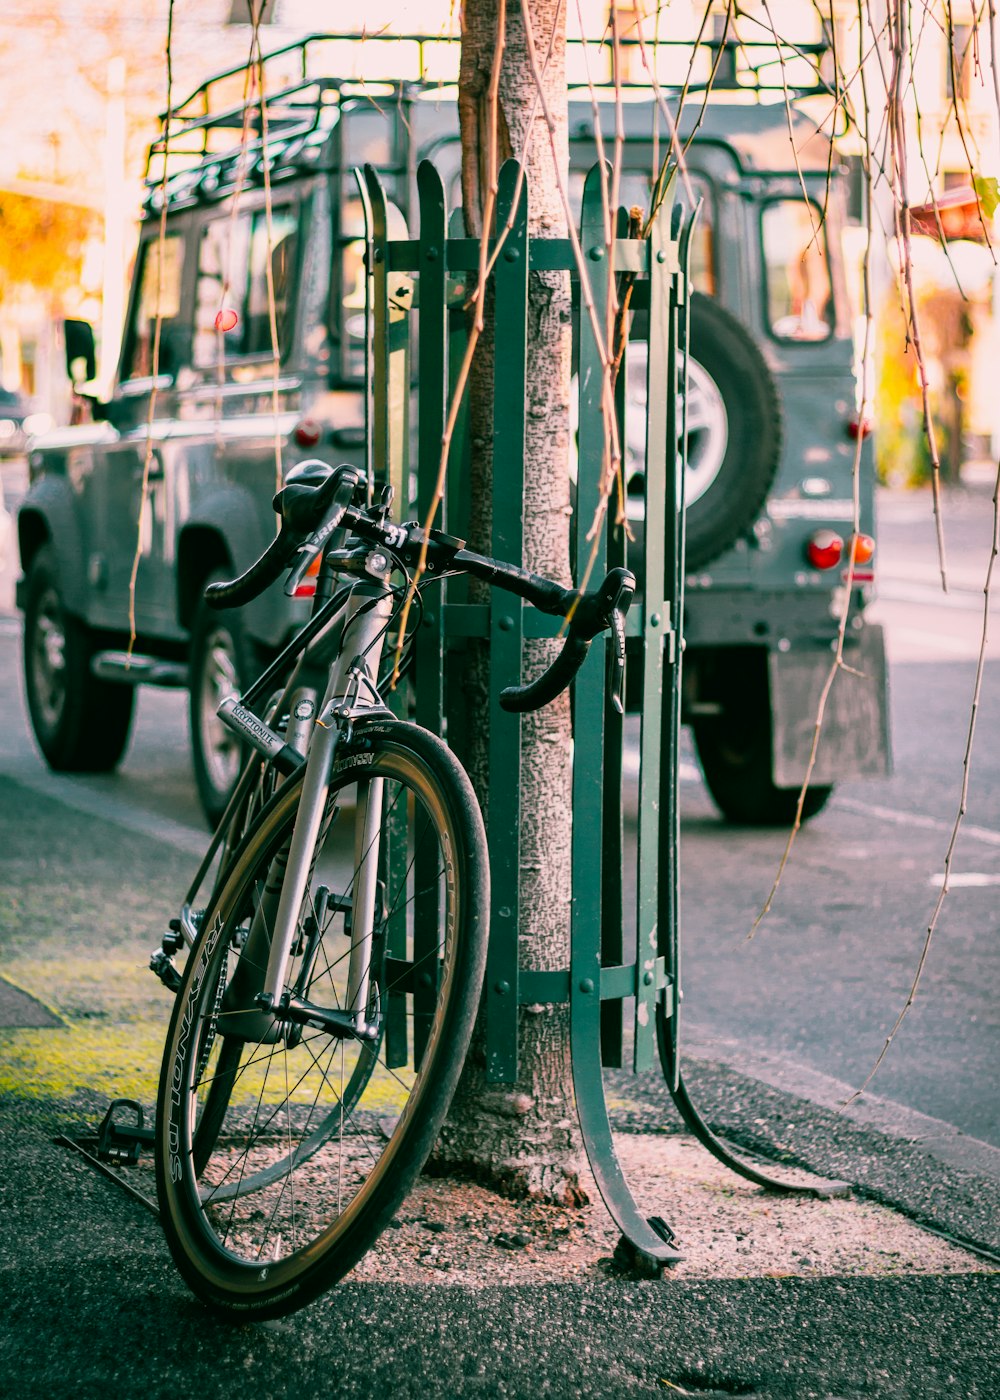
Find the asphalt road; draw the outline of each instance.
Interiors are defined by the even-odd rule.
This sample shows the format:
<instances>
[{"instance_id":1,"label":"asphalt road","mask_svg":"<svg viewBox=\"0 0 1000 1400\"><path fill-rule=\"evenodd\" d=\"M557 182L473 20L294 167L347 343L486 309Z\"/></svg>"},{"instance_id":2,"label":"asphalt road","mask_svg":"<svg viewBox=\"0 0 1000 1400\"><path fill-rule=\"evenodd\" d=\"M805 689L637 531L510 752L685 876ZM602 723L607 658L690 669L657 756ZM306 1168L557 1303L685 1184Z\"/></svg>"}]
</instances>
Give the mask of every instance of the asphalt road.
<instances>
[{"instance_id":1,"label":"asphalt road","mask_svg":"<svg viewBox=\"0 0 1000 1400\"><path fill-rule=\"evenodd\" d=\"M829 807L800 833L772 911L752 941L746 936L777 871L783 833L736 830L719 821L689 754L682 769L682 838L685 1031L689 1048L832 1103L867 1075L907 995L939 888L945 852L961 794L962 764L982 619L982 588L991 537L990 494L981 490L951 496L947 505L951 592L939 593L928 499L922 495L883 497L880 526L880 613L889 631L895 771L888 781L842 785ZM1000 1095L995 1084L1000 1021L993 991L1000 968L996 899L1000 876L1000 655L994 640L985 673L964 831L956 851L952 882L915 1004L872 1086L874 1092L1000 1147ZM48 774L29 738L20 697L18 621L0 615L0 774L17 783L18 807L0 812L0 843L6 822L46 818L61 808L82 810L161 838L174 871L192 865L205 839L193 791L183 695L143 691L131 748L119 773L105 777L67 779ZM129 869L128 879L161 889L164 870ZM174 911L149 909L150 929ZM80 861L75 878L86 882L86 861ZM0 602L10 604L10 572Z\"/></svg>"},{"instance_id":2,"label":"asphalt road","mask_svg":"<svg viewBox=\"0 0 1000 1400\"><path fill-rule=\"evenodd\" d=\"M685 1013L695 1046L728 1042L728 1059L744 1069L772 1054L854 1088L865 1080L907 996L941 884L945 854L962 795L963 762L983 620L983 587L993 538L990 490L982 487L949 495L944 507L949 593L941 592L929 493L883 494L879 509L878 616L887 627L895 772L888 780L841 785L828 807L801 832L771 912L750 943L746 936L771 887L784 843L784 834L738 831L720 826L691 761L681 791ZM994 601L964 821L952 865L950 884L917 997L872 1086L872 1092L955 1125L966 1132L1000 1146L1000 1094L996 1078L1000 1025L994 990L1000 974L997 899L1000 882L1000 605Z\"/></svg>"}]
</instances>

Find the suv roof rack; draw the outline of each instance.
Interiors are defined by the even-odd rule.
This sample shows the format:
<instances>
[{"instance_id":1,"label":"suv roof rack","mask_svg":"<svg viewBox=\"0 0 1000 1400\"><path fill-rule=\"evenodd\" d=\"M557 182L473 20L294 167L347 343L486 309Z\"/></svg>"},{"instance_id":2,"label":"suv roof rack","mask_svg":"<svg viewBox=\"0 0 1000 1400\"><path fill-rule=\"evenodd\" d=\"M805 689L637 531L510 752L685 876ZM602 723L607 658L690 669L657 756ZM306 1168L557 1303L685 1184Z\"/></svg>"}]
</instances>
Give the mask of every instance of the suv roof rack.
<instances>
[{"instance_id":1,"label":"suv roof rack","mask_svg":"<svg viewBox=\"0 0 1000 1400\"><path fill-rule=\"evenodd\" d=\"M460 44L457 36L416 33L341 34L315 32L260 57L259 70L265 96L269 170L274 174L316 162L339 109L347 98L392 102L450 88L457 79ZM255 68L249 61L214 74L160 116L160 131L148 149L146 165L147 205L158 208L162 175L151 174L155 158L164 158L168 169L167 200L172 204L200 189L207 193L221 190L248 133L247 170L251 177L262 170L263 124ZM826 42L793 43L771 36L766 41L731 38L644 41L647 52L656 54L660 86L668 91L768 100L835 94L824 74L829 47ZM615 51L607 37L599 40L568 39L570 53L599 52L606 61L604 75L590 79L599 96L615 90ZM620 40L622 83L632 99L653 87L636 60L641 41L627 37ZM586 90L585 80L569 77L571 97ZM361 68L361 54L367 72L341 76L348 68ZM381 64L371 61L373 44Z\"/></svg>"},{"instance_id":2,"label":"suv roof rack","mask_svg":"<svg viewBox=\"0 0 1000 1400\"><path fill-rule=\"evenodd\" d=\"M260 67L267 101L269 126L279 125L279 110L287 100L303 99L310 90L338 89L344 82L426 86L455 83L458 75L459 36L421 33L345 33L315 32L261 56ZM661 66L678 68L671 60L682 54L703 54L710 76L707 80L683 82L665 75L663 85L671 89L738 91L763 95L789 93L796 97L831 93L833 89L824 72L828 41L797 43L773 35L764 40L730 37L689 40L644 39L646 50L667 61ZM169 118L171 146L175 134L241 127L245 106L258 104L259 98L250 95L249 71L257 65L247 61L214 74L160 116L161 132L154 145L160 150ZM572 37L567 41L570 53L600 51L607 59L605 76L593 78L595 87L615 87L614 48L606 36L598 41ZM632 56L643 47L637 38L624 37L618 41L623 55L623 83L630 88L652 88L648 78L639 73ZM384 72L359 72L343 79L345 54L371 59L371 45L386 62ZM447 54L441 73L434 73L435 60ZM585 85L571 79L571 87Z\"/></svg>"}]
</instances>

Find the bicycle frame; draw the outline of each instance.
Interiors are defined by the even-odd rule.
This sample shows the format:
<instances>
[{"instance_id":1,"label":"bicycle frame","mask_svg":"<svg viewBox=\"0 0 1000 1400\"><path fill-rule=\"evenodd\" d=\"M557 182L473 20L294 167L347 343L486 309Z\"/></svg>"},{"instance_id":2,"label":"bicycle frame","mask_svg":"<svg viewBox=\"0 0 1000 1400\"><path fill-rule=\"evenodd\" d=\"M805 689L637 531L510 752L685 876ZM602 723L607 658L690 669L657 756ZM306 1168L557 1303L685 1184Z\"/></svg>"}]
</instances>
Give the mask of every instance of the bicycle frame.
<instances>
[{"instance_id":1,"label":"bicycle frame","mask_svg":"<svg viewBox=\"0 0 1000 1400\"><path fill-rule=\"evenodd\" d=\"M239 975L229 994L229 1030L268 1041L277 1037L283 1024L307 1021L312 1008L295 993L285 991L292 949L301 924L300 912L316 846L320 839L338 747L357 721L392 714L379 695L377 678L393 606L388 559L365 550L363 566L330 548L324 559L312 617L296 638L249 688L243 701L230 697L220 708L220 718L259 752L247 764L195 877L174 926L177 943L194 944L200 921L192 906L221 846L220 879L242 835L241 813L254 785L268 769L281 775L303 766L302 791L289 846L275 857L275 879L268 884L279 893L277 902L260 907L246 938L261 940L260 963L267 948L264 984L241 985ZM365 789L366 812L358 817L351 915L352 943L343 1013L322 1012L325 1026L351 1036L371 1040L379 1029L366 1021L381 848L381 780L375 778ZM329 663L321 702L316 688L302 672L311 652L329 645L339 624L341 631ZM337 575L361 574L336 594L329 586ZM279 715L288 713L284 739L270 728ZM268 693L270 697L260 720L250 707ZM272 691L277 676L288 676L284 684ZM163 977L162 963L153 967Z\"/></svg>"},{"instance_id":2,"label":"bicycle frame","mask_svg":"<svg viewBox=\"0 0 1000 1400\"><path fill-rule=\"evenodd\" d=\"M280 895L260 1003L268 1009L278 1006L284 992L292 945L298 928L300 910L310 872L313 851L320 835L338 744L357 720L391 715L378 694L376 679L393 600L386 586L359 584L353 591L348 605L340 653L334 662L308 749L301 794ZM352 912L352 944L346 1005L353 1019L355 1033L363 1037L371 1033L365 1022L378 867L381 783L376 779L367 795L367 808L359 829Z\"/></svg>"}]
</instances>

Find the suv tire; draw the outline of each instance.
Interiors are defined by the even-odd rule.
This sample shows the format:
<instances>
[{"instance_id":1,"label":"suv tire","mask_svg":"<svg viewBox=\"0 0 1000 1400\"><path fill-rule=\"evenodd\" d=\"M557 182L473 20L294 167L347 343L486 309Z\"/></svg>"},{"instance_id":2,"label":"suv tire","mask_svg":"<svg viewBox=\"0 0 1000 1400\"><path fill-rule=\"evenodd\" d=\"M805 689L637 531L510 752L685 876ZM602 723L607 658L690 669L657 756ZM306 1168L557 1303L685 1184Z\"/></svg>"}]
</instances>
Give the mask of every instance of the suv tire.
<instances>
[{"instance_id":1,"label":"suv tire","mask_svg":"<svg viewBox=\"0 0 1000 1400\"><path fill-rule=\"evenodd\" d=\"M114 768L123 756L130 732L135 695L133 686L101 680L91 673L91 660L97 648L87 627L66 609L53 551L45 545L31 559L27 575L23 647L23 666L26 698L33 731L43 755L54 771L105 772Z\"/></svg>"},{"instance_id":2,"label":"suv tire","mask_svg":"<svg viewBox=\"0 0 1000 1400\"><path fill-rule=\"evenodd\" d=\"M253 657L239 610L219 610L209 607L202 595L204 586L213 581L232 577L232 571L219 570L207 577L201 590L192 625L189 659L189 707L193 766L199 799L209 823L214 829L225 809L242 767L245 750L236 737L217 717L216 710L224 698L241 690L253 676Z\"/></svg>"},{"instance_id":3,"label":"suv tire","mask_svg":"<svg viewBox=\"0 0 1000 1400\"><path fill-rule=\"evenodd\" d=\"M782 439L781 409L777 387L760 350L742 324L713 299L695 291L691 296L689 342L692 365L689 380L686 539L686 570L698 570L731 546L755 522L779 467Z\"/></svg>"},{"instance_id":4,"label":"suv tire","mask_svg":"<svg viewBox=\"0 0 1000 1400\"><path fill-rule=\"evenodd\" d=\"M718 658L718 666L707 676L711 696L721 706L718 714L696 717L692 722L693 739L707 788L723 815L734 824L753 826L789 826L795 819L800 788L777 788L772 779L772 722L766 654L762 649L742 650ZM807 788L802 811L803 822L816 815L826 803L833 790L832 785L817 785Z\"/></svg>"}]
</instances>

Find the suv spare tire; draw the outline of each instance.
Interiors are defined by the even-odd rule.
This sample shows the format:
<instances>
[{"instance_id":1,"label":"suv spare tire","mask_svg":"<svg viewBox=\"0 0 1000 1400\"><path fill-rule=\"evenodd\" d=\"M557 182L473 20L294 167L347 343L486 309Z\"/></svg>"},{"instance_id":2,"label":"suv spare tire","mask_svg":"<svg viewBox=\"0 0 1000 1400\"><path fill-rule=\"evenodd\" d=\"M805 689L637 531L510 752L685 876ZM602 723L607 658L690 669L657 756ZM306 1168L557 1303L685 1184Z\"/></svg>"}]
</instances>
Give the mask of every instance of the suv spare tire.
<instances>
[{"instance_id":1,"label":"suv spare tire","mask_svg":"<svg viewBox=\"0 0 1000 1400\"><path fill-rule=\"evenodd\" d=\"M781 408L777 387L760 350L742 324L714 300L696 291L691 296L690 319L687 420L688 462L685 480L686 504L686 566L688 571L703 567L732 545L756 521L778 469L782 442Z\"/></svg>"}]
</instances>

